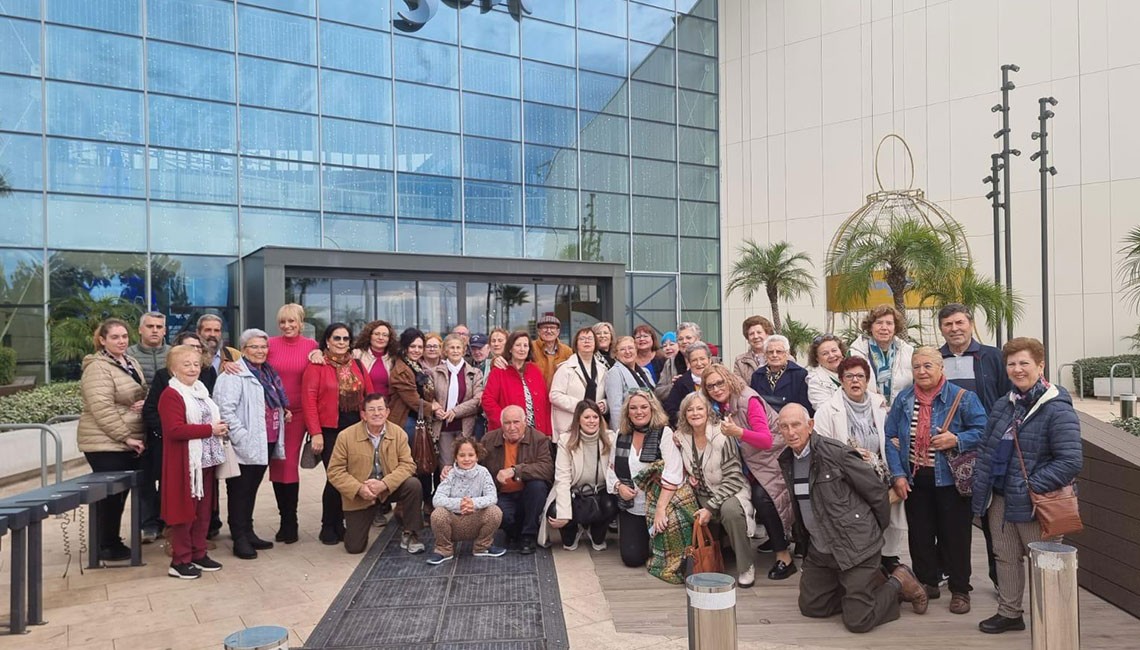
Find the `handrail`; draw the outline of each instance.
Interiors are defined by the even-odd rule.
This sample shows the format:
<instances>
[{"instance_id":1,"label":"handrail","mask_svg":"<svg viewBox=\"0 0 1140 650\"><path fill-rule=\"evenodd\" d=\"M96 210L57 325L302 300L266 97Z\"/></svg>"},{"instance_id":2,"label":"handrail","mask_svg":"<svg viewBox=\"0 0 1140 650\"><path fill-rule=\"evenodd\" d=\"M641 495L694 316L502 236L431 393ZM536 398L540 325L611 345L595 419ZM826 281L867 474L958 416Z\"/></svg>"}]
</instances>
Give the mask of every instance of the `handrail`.
<instances>
[{"instance_id":1,"label":"handrail","mask_svg":"<svg viewBox=\"0 0 1140 650\"><path fill-rule=\"evenodd\" d=\"M1132 391L1135 392L1135 388L1136 372L1135 367L1132 363L1126 362L1120 362L1112 365L1110 369L1110 405L1114 403L1115 395L1114 385L1115 377L1115 371L1117 367L1124 366L1128 367L1131 371Z\"/></svg>"},{"instance_id":2,"label":"handrail","mask_svg":"<svg viewBox=\"0 0 1140 650\"><path fill-rule=\"evenodd\" d=\"M40 429L41 463L40 471L41 477L41 486L47 486L47 444L46 435L50 434L54 438L55 446L55 465L56 483L63 482L63 455L62 440L58 432L51 425L36 423L0 423L0 431L7 431L27 429Z\"/></svg>"},{"instance_id":3,"label":"handrail","mask_svg":"<svg viewBox=\"0 0 1140 650\"><path fill-rule=\"evenodd\" d=\"M1083 366L1078 362L1060 364L1057 368L1056 378L1059 384L1062 380L1062 370L1067 367L1074 367L1079 370L1078 378L1079 384L1079 399L1084 399L1084 373Z\"/></svg>"}]
</instances>

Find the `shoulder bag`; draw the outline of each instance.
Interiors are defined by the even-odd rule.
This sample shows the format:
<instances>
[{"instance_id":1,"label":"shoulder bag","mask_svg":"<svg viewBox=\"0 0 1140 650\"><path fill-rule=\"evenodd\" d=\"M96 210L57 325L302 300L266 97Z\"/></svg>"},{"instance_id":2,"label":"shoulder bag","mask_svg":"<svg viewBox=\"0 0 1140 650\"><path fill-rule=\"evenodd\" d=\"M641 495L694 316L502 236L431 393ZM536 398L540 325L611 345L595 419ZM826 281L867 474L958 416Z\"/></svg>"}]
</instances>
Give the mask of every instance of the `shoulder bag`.
<instances>
[{"instance_id":1,"label":"shoulder bag","mask_svg":"<svg viewBox=\"0 0 1140 650\"><path fill-rule=\"evenodd\" d=\"M954 448L944 451L950 469L953 475L955 487L961 496L971 496L972 492L974 471L977 458L977 451L961 452ZM963 396L966 391L960 387L940 431L944 433L949 431L954 416Z\"/></svg>"},{"instance_id":2,"label":"shoulder bag","mask_svg":"<svg viewBox=\"0 0 1140 650\"><path fill-rule=\"evenodd\" d=\"M238 457L233 449L232 443L227 439L223 439L223 448L225 457L222 463L218 465L215 471L215 479L223 479L235 478L241 475Z\"/></svg>"},{"instance_id":3,"label":"shoulder bag","mask_svg":"<svg viewBox=\"0 0 1140 650\"><path fill-rule=\"evenodd\" d=\"M412 455L416 465L417 474L429 475L434 473L439 465L438 449L432 435L432 429L423 413L423 407L421 402L418 418L415 425L412 448Z\"/></svg>"},{"instance_id":4,"label":"shoulder bag","mask_svg":"<svg viewBox=\"0 0 1140 650\"><path fill-rule=\"evenodd\" d=\"M605 490L604 486L600 486L601 446L600 438L597 445L598 460L595 470L595 480L592 485L576 486L571 488L571 499L572 515L575 522L582 526L589 526L600 523L610 521L617 515L617 507L616 498Z\"/></svg>"},{"instance_id":5,"label":"shoulder bag","mask_svg":"<svg viewBox=\"0 0 1140 650\"><path fill-rule=\"evenodd\" d=\"M683 573L686 577L698 573L724 573L724 566L720 548L710 531L707 525L694 524L692 534L692 543L686 549L683 556L682 569Z\"/></svg>"},{"instance_id":6,"label":"shoulder bag","mask_svg":"<svg viewBox=\"0 0 1140 650\"><path fill-rule=\"evenodd\" d=\"M1041 494L1034 492L1029 485L1028 475L1018 440L1018 434L1016 426L1013 431L1015 447L1033 509L1033 514L1040 525L1043 538L1052 538L1081 532L1084 528L1079 512L1079 503L1075 485L1071 483L1056 490Z\"/></svg>"},{"instance_id":7,"label":"shoulder bag","mask_svg":"<svg viewBox=\"0 0 1140 650\"><path fill-rule=\"evenodd\" d=\"M320 460L320 454L315 453L312 447L312 441L311 436L306 435L305 441L300 453L299 466L303 469L312 469L316 467Z\"/></svg>"}]
</instances>

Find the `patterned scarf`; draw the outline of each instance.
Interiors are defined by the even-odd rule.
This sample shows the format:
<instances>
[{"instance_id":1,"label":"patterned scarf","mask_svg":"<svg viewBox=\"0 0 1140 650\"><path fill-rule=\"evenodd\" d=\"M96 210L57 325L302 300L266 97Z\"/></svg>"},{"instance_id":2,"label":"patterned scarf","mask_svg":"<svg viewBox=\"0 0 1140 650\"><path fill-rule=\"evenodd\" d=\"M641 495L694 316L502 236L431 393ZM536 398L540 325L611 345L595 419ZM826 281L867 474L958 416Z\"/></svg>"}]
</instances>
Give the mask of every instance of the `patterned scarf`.
<instances>
[{"instance_id":1,"label":"patterned scarf","mask_svg":"<svg viewBox=\"0 0 1140 650\"><path fill-rule=\"evenodd\" d=\"M1023 393L1014 388L1009 394L1009 399L1013 406L1013 419L1012 426L1019 429L1021 425L1028 413L1035 405L1048 389L1051 385L1043 378L1039 378L1037 382L1028 390Z\"/></svg>"},{"instance_id":2,"label":"patterned scarf","mask_svg":"<svg viewBox=\"0 0 1140 650\"><path fill-rule=\"evenodd\" d=\"M769 365L767 372L767 378L771 389L775 392L776 385L786 370L788 365L786 365L775 372Z\"/></svg>"},{"instance_id":3,"label":"patterned scarf","mask_svg":"<svg viewBox=\"0 0 1140 650\"><path fill-rule=\"evenodd\" d=\"M344 412L358 412L363 399L363 381L352 371L353 357L349 354L338 355L326 350L325 355L326 363L334 369L337 377L339 397L339 411Z\"/></svg>"},{"instance_id":4,"label":"patterned scarf","mask_svg":"<svg viewBox=\"0 0 1140 650\"><path fill-rule=\"evenodd\" d=\"M893 339L888 349L885 353L873 339L868 343L868 350L874 365L875 377L881 393L887 401L891 403L891 390L892 386L891 373L896 348Z\"/></svg>"},{"instance_id":5,"label":"patterned scarf","mask_svg":"<svg viewBox=\"0 0 1140 650\"><path fill-rule=\"evenodd\" d=\"M923 389L916 384L914 386L915 400L919 406L918 421L915 430L914 453L917 458L925 458L929 455L932 432L932 421L933 401L941 392L947 381L946 376L942 375L938 384L929 391ZM913 470L919 469L917 463Z\"/></svg>"},{"instance_id":6,"label":"patterned scarf","mask_svg":"<svg viewBox=\"0 0 1140 650\"><path fill-rule=\"evenodd\" d=\"M650 539L651 555L646 564L648 572L659 579L674 584L684 583L682 567L685 549L692 543L692 531L695 513L700 507L693 489L686 480L675 490L666 510L667 520L666 530L656 530ZM651 525L654 519L657 502L661 495L661 475L664 470L664 460L658 460L635 476L634 482L646 494L646 524Z\"/></svg>"},{"instance_id":7,"label":"patterned scarf","mask_svg":"<svg viewBox=\"0 0 1140 650\"><path fill-rule=\"evenodd\" d=\"M102 354L130 375L136 382L145 387L145 383L125 354L121 359L118 359L111 354L105 349L101 350Z\"/></svg>"},{"instance_id":8,"label":"patterned scarf","mask_svg":"<svg viewBox=\"0 0 1140 650\"><path fill-rule=\"evenodd\" d=\"M278 374L268 362L259 365L251 362L247 358L246 365L254 376L258 379L264 389L266 406L271 409L288 408L289 402Z\"/></svg>"},{"instance_id":9,"label":"patterned scarf","mask_svg":"<svg viewBox=\"0 0 1140 650\"><path fill-rule=\"evenodd\" d=\"M524 396L526 420L528 426L533 427L535 426L534 402L532 393L526 379L526 363L522 369L517 369L520 375Z\"/></svg>"}]
</instances>

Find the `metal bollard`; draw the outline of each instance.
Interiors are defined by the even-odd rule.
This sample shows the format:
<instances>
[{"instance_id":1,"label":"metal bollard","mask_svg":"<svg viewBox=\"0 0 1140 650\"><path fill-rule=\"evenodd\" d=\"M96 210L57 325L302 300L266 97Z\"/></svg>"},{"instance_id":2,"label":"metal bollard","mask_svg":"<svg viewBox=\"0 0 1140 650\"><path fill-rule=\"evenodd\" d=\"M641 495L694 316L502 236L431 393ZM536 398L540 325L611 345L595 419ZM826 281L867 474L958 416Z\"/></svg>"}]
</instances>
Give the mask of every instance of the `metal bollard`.
<instances>
[{"instance_id":1,"label":"metal bollard","mask_svg":"<svg viewBox=\"0 0 1140 650\"><path fill-rule=\"evenodd\" d=\"M1125 419L1131 418L1135 416L1135 407L1137 399L1135 394L1128 393L1120 394L1120 418Z\"/></svg>"},{"instance_id":2,"label":"metal bollard","mask_svg":"<svg viewBox=\"0 0 1140 650\"><path fill-rule=\"evenodd\" d=\"M699 573L686 578L688 609L688 637L690 650L733 650L737 648L735 579L730 576L718 573Z\"/></svg>"},{"instance_id":3,"label":"metal bollard","mask_svg":"<svg viewBox=\"0 0 1140 650\"><path fill-rule=\"evenodd\" d=\"M277 626L258 626L244 629L231 634L224 639L224 650L289 650L289 633L286 628Z\"/></svg>"},{"instance_id":4,"label":"metal bollard","mask_svg":"<svg viewBox=\"0 0 1140 650\"><path fill-rule=\"evenodd\" d=\"M1080 646L1079 605L1079 594L1077 578L1077 549L1060 542L1030 542L1030 562L1032 641L1032 650L1078 650Z\"/></svg>"}]
</instances>

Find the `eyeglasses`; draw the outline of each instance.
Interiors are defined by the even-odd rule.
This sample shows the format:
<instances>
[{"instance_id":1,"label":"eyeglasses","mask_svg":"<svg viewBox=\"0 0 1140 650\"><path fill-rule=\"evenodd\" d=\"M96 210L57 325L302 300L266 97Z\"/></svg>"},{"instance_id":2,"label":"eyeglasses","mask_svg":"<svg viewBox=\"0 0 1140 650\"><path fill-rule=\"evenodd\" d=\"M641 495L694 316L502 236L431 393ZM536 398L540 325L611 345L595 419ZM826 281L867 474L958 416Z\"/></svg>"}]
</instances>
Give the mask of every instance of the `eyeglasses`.
<instances>
[{"instance_id":1,"label":"eyeglasses","mask_svg":"<svg viewBox=\"0 0 1140 650\"><path fill-rule=\"evenodd\" d=\"M845 373L842 378L845 380L854 381L863 381L867 379L866 375L862 373Z\"/></svg>"},{"instance_id":2,"label":"eyeglasses","mask_svg":"<svg viewBox=\"0 0 1140 650\"><path fill-rule=\"evenodd\" d=\"M714 382L709 382L704 384L705 388L710 391L718 389L725 387L726 383L724 379Z\"/></svg>"},{"instance_id":3,"label":"eyeglasses","mask_svg":"<svg viewBox=\"0 0 1140 650\"><path fill-rule=\"evenodd\" d=\"M257 351L268 350L268 345L260 345L248 344L243 348L248 350Z\"/></svg>"},{"instance_id":4,"label":"eyeglasses","mask_svg":"<svg viewBox=\"0 0 1140 650\"><path fill-rule=\"evenodd\" d=\"M768 355L779 356L783 356L788 354L787 350L777 349L770 349L765 353Z\"/></svg>"},{"instance_id":5,"label":"eyeglasses","mask_svg":"<svg viewBox=\"0 0 1140 650\"><path fill-rule=\"evenodd\" d=\"M347 342L351 340L351 337L347 336L334 335L329 337L331 341L340 342Z\"/></svg>"}]
</instances>

